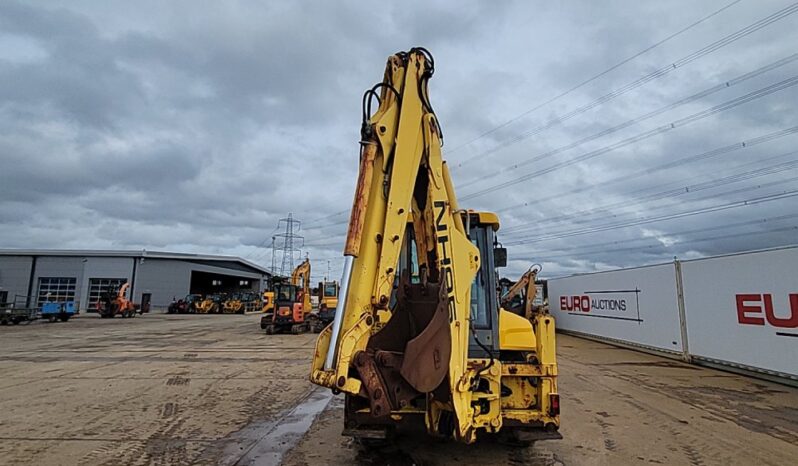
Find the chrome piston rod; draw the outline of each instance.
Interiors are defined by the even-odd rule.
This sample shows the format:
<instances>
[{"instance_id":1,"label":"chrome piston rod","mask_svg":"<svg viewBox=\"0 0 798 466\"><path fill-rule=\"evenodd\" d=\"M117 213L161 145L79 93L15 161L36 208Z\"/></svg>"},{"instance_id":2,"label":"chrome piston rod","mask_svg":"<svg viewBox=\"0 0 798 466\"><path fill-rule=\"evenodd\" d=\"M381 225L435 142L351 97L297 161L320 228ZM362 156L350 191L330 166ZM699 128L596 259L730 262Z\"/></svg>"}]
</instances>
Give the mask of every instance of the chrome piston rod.
<instances>
[{"instance_id":1,"label":"chrome piston rod","mask_svg":"<svg viewBox=\"0 0 798 466\"><path fill-rule=\"evenodd\" d=\"M332 370L335 366L337 362L337 344L340 334L343 319L347 304L347 299L353 266L354 257L346 255L341 282L341 287L339 293L339 301L337 305L332 327L332 333L329 346L327 352L324 367L325 370Z\"/></svg>"}]
</instances>

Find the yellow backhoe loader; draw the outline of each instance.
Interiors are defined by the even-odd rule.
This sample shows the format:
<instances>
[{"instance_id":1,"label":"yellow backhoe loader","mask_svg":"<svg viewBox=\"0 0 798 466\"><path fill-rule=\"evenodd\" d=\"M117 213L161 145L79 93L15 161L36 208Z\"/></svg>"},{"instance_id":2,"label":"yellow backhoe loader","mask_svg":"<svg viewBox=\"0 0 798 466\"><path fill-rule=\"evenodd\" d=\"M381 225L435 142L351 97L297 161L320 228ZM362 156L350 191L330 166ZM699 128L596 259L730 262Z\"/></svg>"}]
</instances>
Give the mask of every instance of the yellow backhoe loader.
<instances>
[{"instance_id":1,"label":"yellow backhoe loader","mask_svg":"<svg viewBox=\"0 0 798 466\"><path fill-rule=\"evenodd\" d=\"M333 324L325 328L318 337L310 376L311 382L345 394L344 434L366 439L384 437L403 425L423 424L430 434L469 443L488 435L507 436L516 441L560 438L554 318L544 313L529 320L499 307L496 267L506 266L506 249L496 247L499 221L495 214L460 209L446 163L441 159L442 131L429 100L428 83L434 72L434 61L426 49L415 48L388 58L383 81L365 93L359 172L344 251L345 260L338 307ZM370 108L373 99L380 105L373 115Z\"/></svg>"},{"instance_id":2,"label":"yellow backhoe loader","mask_svg":"<svg viewBox=\"0 0 798 466\"><path fill-rule=\"evenodd\" d=\"M538 265L534 265L521 276L517 282L516 282L503 293L500 299L500 303L503 309L513 312L530 320L540 313L548 313L548 309L545 302L542 306L537 306L533 303L538 292L536 282L537 276L542 268Z\"/></svg>"}]
</instances>

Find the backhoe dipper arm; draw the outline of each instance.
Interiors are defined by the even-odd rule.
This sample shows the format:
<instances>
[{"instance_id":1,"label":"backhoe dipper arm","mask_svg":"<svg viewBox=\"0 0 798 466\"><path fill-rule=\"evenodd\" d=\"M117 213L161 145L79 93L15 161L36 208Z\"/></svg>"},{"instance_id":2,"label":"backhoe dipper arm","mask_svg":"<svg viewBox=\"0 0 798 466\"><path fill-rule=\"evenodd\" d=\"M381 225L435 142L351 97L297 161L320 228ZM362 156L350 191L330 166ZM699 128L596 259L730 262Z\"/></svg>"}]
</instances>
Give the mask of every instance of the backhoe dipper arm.
<instances>
[{"instance_id":1,"label":"backhoe dipper arm","mask_svg":"<svg viewBox=\"0 0 798 466\"><path fill-rule=\"evenodd\" d=\"M309 259L306 259L292 271L291 284L296 286L300 286L300 280L303 280L302 286L306 285L309 286L311 268L310 264Z\"/></svg>"},{"instance_id":2,"label":"backhoe dipper arm","mask_svg":"<svg viewBox=\"0 0 798 466\"><path fill-rule=\"evenodd\" d=\"M537 293L537 287L535 283L537 275L540 271L540 266L535 265L525 272L519 280L502 296L500 301L503 308L507 309L514 298L523 292L525 293L524 306L524 314L528 319L531 314L534 299Z\"/></svg>"},{"instance_id":3,"label":"backhoe dipper arm","mask_svg":"<svg viewBox=\"0 0 798 466\"><path fill-rule=\"evenodd\" d=\"M428 98L428 81L434 71L434 60L425 49L415 48L389 57L383 80L365 94L359 172L344 252L345 262L338 307L334 322L319 336L311 379L315 383L369 399L372 416L385 416L408 405L413 399L426 398L426 422L429 431L472 441L469 383L473 374L467 366L471 286L480 264L479 251L467 237L447 168L441 157L441 130ZM408 222L412 222L421 272L420 283L410 283L408 276L400 276L394 309L389 308ZM379 108L372 116L369 107L373 98L379 101Z\"/></svg>"}]
</instances>

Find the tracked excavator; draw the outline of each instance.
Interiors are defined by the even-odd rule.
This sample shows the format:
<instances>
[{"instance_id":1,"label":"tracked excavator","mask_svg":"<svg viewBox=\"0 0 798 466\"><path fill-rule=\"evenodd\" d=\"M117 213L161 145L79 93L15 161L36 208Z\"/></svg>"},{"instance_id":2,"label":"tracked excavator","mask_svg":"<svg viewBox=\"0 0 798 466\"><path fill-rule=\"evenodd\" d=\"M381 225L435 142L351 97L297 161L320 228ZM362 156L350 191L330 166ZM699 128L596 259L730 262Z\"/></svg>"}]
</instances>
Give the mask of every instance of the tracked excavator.
<instances>
[{"instance_id":1,"label":"tracked excavator","mask_svg":"<svg viewBox=\"0 0 798 466\"><path fill-rule=\"evenodd\" d=\"M430 434L469 443L486 436L504 437L513 442L560 438L554 318L544 312L528 319L500 308L496 268L506 265L506 249L497 247L498 218L494 213L465 210L459 207L449 171L441 156L442 129L430 103L428 84L435 70L432 56L423 47L389 56L382 81L364 93L359 172L344 250L345 262L335 320L319 334L312 363L310 381L344 395L344 433L364 440L385 438L403 427L421 423ZM375 113L371 111L372 101L379 103Z\"/></svg>"},{"instance_id":2,"label":"tracked excavator","mask_svg":"<svg viewBox=\"0 0 798 466\"><path fill-rule=\"evenodd\" d=\"M295 268L292 274L290 283L281 283L275 286L275 301L273 313L265 313L261 320L261 327L267 334L286 333L300 334L309 331L313 323L308 317L312 309L310 287L310 278L311 270L310 261L306 258L300 265Z\"/></svg>"}]
</instances>

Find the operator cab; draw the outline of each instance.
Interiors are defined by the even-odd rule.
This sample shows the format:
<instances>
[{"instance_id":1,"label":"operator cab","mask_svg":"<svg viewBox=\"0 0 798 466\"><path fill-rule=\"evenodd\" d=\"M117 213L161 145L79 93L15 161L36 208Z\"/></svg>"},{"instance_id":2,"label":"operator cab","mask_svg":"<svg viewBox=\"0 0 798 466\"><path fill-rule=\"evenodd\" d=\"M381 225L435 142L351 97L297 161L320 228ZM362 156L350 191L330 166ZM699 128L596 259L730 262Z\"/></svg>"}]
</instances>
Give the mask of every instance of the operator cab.
<instances>
[{"instance_id":1,"label":"operator cab","mask_svg":"<svg viewBox=\"0 0 798 466\"><path fill-rule=\"evenodd\" d=\"M338 283L334 281L330 282L324 282L322 289L322 297L334 297L338 296Z\"/></svg>"},{"instance_id":2,"label":"operator cab","mask_svg":"<svg viewBox=\"0 0 798 466\"><path fill-rule=\"evenodd\" d=\"M275 301L278 306L283 305L289 305L297 301L297 288L295 285L287 284L281 284L276 286L275 291Z\"/></svg>"},{"instance_id":3,"label":"operator cab","mask_svg":"<svg viewBox=\"0 0 798 466\"><path fill-rule=\"evenodd\" d=\"M506 266L506 249L496 247L497 243L496 231L500 228L498 218L494 213L484 212L469 212L463 214L463 220L470 240L479 250L481 260L479 269L472 284L471 293L471 324L473 331L470 336L468 358L488 358L499 354L499 326L498 322L499 310L497 274L493 271L498 267ZM396 290L401 275L410 273L410 283L420 283L421 276L413 227L410 222L406 229L405 242L400 255L400 262L389 307L393 308L396 303Z\"/></svg>"}]
</instances>

